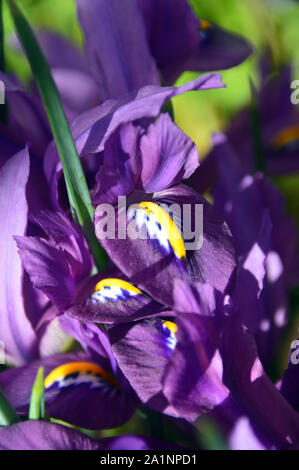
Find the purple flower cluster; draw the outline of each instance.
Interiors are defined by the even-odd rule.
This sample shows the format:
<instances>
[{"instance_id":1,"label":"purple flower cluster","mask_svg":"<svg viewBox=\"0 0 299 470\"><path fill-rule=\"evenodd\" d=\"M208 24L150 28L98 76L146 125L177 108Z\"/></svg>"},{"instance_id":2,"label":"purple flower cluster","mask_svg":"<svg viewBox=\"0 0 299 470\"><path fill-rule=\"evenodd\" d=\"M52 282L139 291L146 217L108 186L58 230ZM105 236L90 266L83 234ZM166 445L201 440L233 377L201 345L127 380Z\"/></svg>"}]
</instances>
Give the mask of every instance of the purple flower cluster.
<instances>
[{"instance_id":1,"label":"purple flower cluster","mask_svg":"<svg viewBox=\"0 0 299 470\"><path fill-rule=\"evenodd\" d=\"M280 383L272 383L267 373L276 355L289 318L288 289L299 282L296 230L291 218L286 215L283 197L264 172L257 171L250 131L250 110L245 109L226 134L213 134L213 150L201 166L195 144L179 129L165 109L172 97L193 90L215 89L225 87L218 73L207 73L179 87L172 86L184 70L212 72L239 64L251 54L253 48L242 38L232 34L205 20L198 20L186 0L122 0L120 9L118 0L77 0L78 15L85 37L85 57L63 39L42 30L38 37L60 92L87 179L95 209L94 230L110 259L107 271L95 272L93 260L80 227L71 220L58 153L38 93L28 96L15 79L0 74L6 86L10 117L9 125L0 124L1 157L0 182L1 219L0 244L0 339L5 347L5 357L9 368L0 374L0 386L20 417L28 417L32 386L41 365L45 374L45 404L48 417L73 426L96 431L118 427L130 420L138 408L159 413L185 431L187 444L194 429L204 429L204 421L210 419L225 438L228 449L299 449L299 426L298 401L299 367L291 361ZM173 449L175 445L149 437L129 435L94 440L74 429L48 421L26 421L0 428L0 449ZM289 145L287 129L299 126L299 119L290 105L278 110L276 102L285 87L265 81L258 98L266 160L271 173L289 172L298 167L298 148ZM115 228L115 238L102 238L103 205L110 205L117 219L125 217L125 229L144 230L150 237L126 237ZM180 217L188 205L190 227L196 228L197 207L202 209L201 245L191 251L186 249L188 241ZM134 212L117 204L122 196ZM209 188L213 204L202 195ZM282 77L282 83L288 83L288 70Z\"/></svg>"}]
</instances>

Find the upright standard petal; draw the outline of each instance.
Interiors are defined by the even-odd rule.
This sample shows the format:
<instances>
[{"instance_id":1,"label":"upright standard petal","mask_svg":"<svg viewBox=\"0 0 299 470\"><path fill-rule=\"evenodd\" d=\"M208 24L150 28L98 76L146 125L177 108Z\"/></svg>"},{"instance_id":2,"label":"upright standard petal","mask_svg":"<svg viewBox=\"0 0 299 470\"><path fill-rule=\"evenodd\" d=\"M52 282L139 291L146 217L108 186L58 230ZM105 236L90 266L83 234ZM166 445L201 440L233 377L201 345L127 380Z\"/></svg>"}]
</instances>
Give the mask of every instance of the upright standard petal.
<instances>
[{"instance_id":1,"label":"upright standard petal","mask_svg":"<svg viewBox=\"0 0 299 470\"><path fill-rule=\"evenodd\" d=\"M140 178L145 191L149 193L160 191L174 185L179 183L183 180L189 178L199 165L199 159L196 146L189 137L184 134L172 121L169 114L165 113L160 116L156 122L150 125L146 133L141 139L140 145L141 153L141 173Z\"/></svg>"},{"instance_id":2,"label":"upright standard petal","mask_svg":"<svg viewBox=\"0 0 299 470\"><path fill-rule=\"evenodd\" d=\"M42 291L53 303L61 311L69 307L74 297L77 283L90 273L92 265L89 253L81 231L62 214L46 212L43 212L34 219L43 229L49 238L49 240L38 237L16 237L20 255L24 266L29 275L34 286Z\"/></svg>"},{"instance_id":3,"label":"upright standard petal","mask_svg":"<svg viewBox=\"0 0 299 470\"><path fill-rule=\"evenodd\" d=\"M7 161L2 168L0 174L1 227L0 236L0 338L4 343L8 361L17 364L22 364L32 359L34 354L35 336L32 325L26 315L24 307L22 287L23 283L23 271L20 258L17 251L17 246L13 237L17 235L21 236L25 235L27 224L27 214L28 208L26 198L26 186L29 175L29 156L28 149L26 148Z\"/></svg>"},{"instance_id":4,"label":"upright standard petal","mask_svg":"<svg viewBox=\"0 0 299 470\"><path fill-rule=\"evenodd\" d=\"M141 9L146 27L148 40L152 54L164 79L165 83L172 84L185 70L198 71L209 71L226 69L237 65L246 59L254 50L247 40L235 34L229 32L217 26L206 20L197 18L187 0L138 0Z\"/></svg>"},{"instance_id":5,"label":"upright standard petal","mask_svg":"<svg viewBox=\"0 0 299 470\"><path fill-rule=\"evenodd\" d=\"M116 204L119 196L129 196L135 189L151 193L160 191L179 183L183 180L189 178L199 165L199 159L196 146L188 136L184 134L181 130L171 119L168 113L162 113L159 118L146 129L131 123L123 124L117 128L105 143L103 163L96 177L97 185L92 195L93 204L106 203Z\"/></svg>"},{"instance_id":6,"label":"upright standard petal","mask_svg":"<svg viewBox=\"0 0 299 470\"><path fill-rule=\"evenodd\" d=\"M131 91L147 85L159 85L160 81L157 69L149 49L142 17L136 0L108 0L77 0L79 20L83 29L85 37L85 50L94 78L98 84L100 97L102 101L112 98L118 98Z\"/></svg>"},{"instance_id":7,"label":"upright standard petal","mask_svg":"<svg viewBox=\"0 0 299 470\"><path fill-rule=\"evenodd\" d=\"M133 123L142 126L146 123L146 127L158 116L164 103L176 96L194 90L205 90L225 87L219 74L205 74L192 81L178 87L169 87L147 86L132 92L118 100L109 100L102 104L80 115L74 122L72 127L72 131L78 152L82 158L92 154L96 154L99 168L102 163L102 153L105 147L106 142L117 128L122 124ZM60 207L58 192L58 183L59 177L62 173L62 168L57 151L52 143L50 144L46 153L44 163L44 171L51 189L52 200L55 207ZM112 171L108 177L108 181L114 184Z\"/></svg>"}]
</instances>

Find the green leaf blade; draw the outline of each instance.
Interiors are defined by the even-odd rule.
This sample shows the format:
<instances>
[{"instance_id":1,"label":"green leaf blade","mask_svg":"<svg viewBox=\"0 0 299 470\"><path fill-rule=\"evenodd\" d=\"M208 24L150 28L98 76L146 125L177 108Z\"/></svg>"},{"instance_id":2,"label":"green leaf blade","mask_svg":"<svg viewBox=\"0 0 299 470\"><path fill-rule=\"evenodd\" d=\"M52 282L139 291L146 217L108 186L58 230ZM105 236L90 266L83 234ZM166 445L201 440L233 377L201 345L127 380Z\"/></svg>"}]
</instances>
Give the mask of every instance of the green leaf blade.
<instances>
[{"instance_id":1,"label":"green leaf blade","mask_svg":"<svg viewBox=\"0 0 299 470\"><path fill-rule=\"evenodd\" d=\"M15 25L16 31L27 57L38 86L48 117L54 138L62 164L70 204L73 216L82 228L90 249L93 255L95 263L98 269L106 269L107 265L107 255L97 240L94 232L93 223L94 210L92 206L89 192L82 166L61 101L56 85L51 74L50 69L31 28L28 22L19 8L13 0L9 0L10 11Z\"/></svg>"},{"instance_id":2,"label":"green leaf blade","mask_svg":"<svg viewBox=\"0 0 299 470\"><path fill-rule=\"evenodd\" d=\"M3 393L1 389L0 390L0 426L8 426L16 423L19 422L19 418L14 409L6 397Z\"/></svg>"},{"instance_id":3,"label":"green leaf blade","mask_svg":"<svg viewBox=\"0 0 299 470\"><path fill-rule=\"evenodd\" d=\"M45 399L44 394L45 396L44 389L44 371L43 367L40 367L37 374L32 390L29 411L29 419L34 420L44 419L45 415Z\"/></svg>"}]
</instances>

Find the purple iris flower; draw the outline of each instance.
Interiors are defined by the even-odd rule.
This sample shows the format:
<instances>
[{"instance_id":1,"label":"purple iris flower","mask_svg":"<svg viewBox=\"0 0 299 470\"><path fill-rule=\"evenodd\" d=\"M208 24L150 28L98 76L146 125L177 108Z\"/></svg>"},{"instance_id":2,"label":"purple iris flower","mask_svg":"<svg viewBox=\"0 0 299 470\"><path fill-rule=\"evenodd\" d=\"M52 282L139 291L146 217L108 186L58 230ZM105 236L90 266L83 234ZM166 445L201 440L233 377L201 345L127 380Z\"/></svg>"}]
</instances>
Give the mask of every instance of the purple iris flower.
<instances>
[{"instance_id":1,"label":"purple iris flower","mask_svg":"<svg viewBox=\"0 0 299 470\"><path fill-rule=\"evenodd\" d=\"M125 312L120 324L117 317L114 325L108 327L108 333L113 353L120 368L134 390L144 404L172 416L193 422L204 414L214 420L229 437L230 448L276 448L281 449L298 447L299 416L275 386L266 375L259 359L254 338L247 328L242 324L242 305L237 298L225 296L211 287L200 283L192 284L176 280L174 292L175 304L172 312L163 310L150 317L124 324ZM253 273L258 280L260 273L260 264L256 263ZM111 280L106 280L105 287L112 286ZM241 283L245 280L239 277L238 282ZM127 285L127 295L131 294ZM109 309L109 292L107 297ZM201 420L197 422L200 429Z\"/></svg>"},{"instance_id":2,"label":"purple iris flower","mask_svg":"<svg viewBox=\"0 0 299 470\"><path fill-rule=\"evenodd\" d=\"M104 103L79 115L72 125L72 131L79 155L86 170L88 180L91 188L95 185L97 172L102 164L103 158L103 152L106 142L116 129L123 124L133 123L137 126L147 127L159 114L164 104L173 97L194 90L204 90L224 87L219 74L206 74L193 81L178 87L147 86L114 100L108 100ZM51 142L44 157L44 172L50 187L52 204L57 210L61 210L63 206L63 196L59 190L59 184L62 173L62 168L55 145Z\"/></svg>"},{"instance_id":3,"label":"purple iris flower","mask_svg":"<svg viewBox=\"0 0 299 470\"><path fill-rule=\"evenodd\" d=\"M60 92L66 113L71 123L80 114L109 99L117 99L147 85L161 85L161 77L164 85L172 85L185 70L201 71L213 71L233 67L244 61L253 51L252 46L243 38L228 32L203 19L197 19L187 0L123 0L121 6L114 0L92 0L82 1L78 0L78 15L85 38L85 56L72 44L60 35L44 30L37 32L38 40L51 68L52 74ZM11 41L14 48L20 50L20 45L13 37ZM35 87L33 94L37 95Z\"/></svg>"},{"instance_id":4,"label":"purple iris flower","mask_svg":"<svg viewBox=\"0 0 299 470\"><path fill-rule=\"evenodd\" d=\"M0 284L1 294L0 338L4 343L7 362L15 364L22 364L33 359L36 353L38 338L35 330L45 305L44 299L38 293L33 291L29 279L25 276L17 250L16 241L12 238L17 235L21 236L25 235L27 227L28 206L26 195L26 187L29 176L29 156L28 149L26 148L7 161L0 171L1 186L0 191L2 214L1 249L1 280Z\"/></svg>"},{"instance_id":5,"label":"purple iris flower","mask_svg":"<svg viewBox=\"0 0 299 470\"><path fill-rule=\"evenodd\" d=\"M160 85L159 71L166 85L173 84L177 77L186 70L203 71L219 70L237 65L248 57L252 51L251 46L242 38L224 31L207 21L197 19L187 0L124 0L121 5L115 0L78 0L78 15L85 37L85 51L93 77L98 85L102 101L112 98L117 98L133 90L149 85Z\"/></svg>"},{"instance_id":6,"label":"purple iris flower","mask_svg":"<svg viewBox=\"0 0 299 470\"><path fill-rule=\"evenodd\" d=\"M242 303L243 319L244 323L255 333L260 355L264 366L269 366L274 357L288 321L288 289L298 283L298 259L296 230L293 220L285 215L285 205L282 195L262 173L252 176L247 174L240 167L238 159L226 141L221 137L215 139L215 148L213 155L219 174L219 180L214 193L214 199L215 205L224 216L232 232L240 260L243 264L240 275L244 280L241 290L237 285L235 294ZM263 260L258 281L254 281L251 274L253 265ZM252 298L254 303L255 291L259 293L259 308L256 318L252 315ZM253 249L251 262L247 261L248 253ZM252 248L257 243L256 249Z\"/></svg>"},{"instance_id":7,"label":"purple iris flower","mask_svg":"<svg viewBox=\"0 0 299 470\"><path fill-rule=\"evenodd\" d=\"M0 383L5 393L19 414L28 415L31 391L39 367L43 366L45 373L45 408L51 417L88 429L101 429L118 427L131 418L138 404L136 397L118 367L112 353L107 335L103 330L94 325L81 324L76 321L66 318L62 318L62 324L64 329L83 346L84 352L68 353L55 355L31 362L30 364L3 372L0 376Z\"/></svg>"},{"instance_id":8,"label":"purple iris flower","mask_svg":"<svg viewBox=\"0 0 299 470\"><path fill-rule=\"evenodd\" d=\"M4 165L8 159L24 149L25 146L29 145L31 154L30 163L30 172L26 190L29 206L29 218L31 218L32 214L43 209L50 209L51 207L47 182L43 170L43 160L44 154L48 145L52 139L52 136L45 112L39 97L28 95L15 77L8 77L0 71L0 78L5 83L6 96L6 100L9 110L9 124L0 123L0 142L1 146L0 167ZM26 115L26 119L22 118Z\"/></svg>"},{"instance_id":9,"label":"purple iris flower","mask_svg":"<svg viewBox=\"0 0 299 470\"><path fill-rule=\"evenodd\" d=\"M121 125L109 138L104 146L103 161L97 176L98 184L93 193L93 201L96 206L95 226L96 234L112 260L130 281L148 294L151 298L167 307L173 307L173 287L175 278L196 280L209 283L222 292L227 288L235 267L235 258L233 242L229 231L224 221L209 203L198 194L183 184L179 184L181 180L189 177L198 165L198 156L194 145L171 120L167 114L162 114L157 121L145 128L131 124ZM137 232L144 229L150 236L144 239L138 238L133 240L127 233L121 235L119 227L114 227L113 237L102 236L101 231L107 222L105 203L110 203L116 220L123 218L125 231L132 223ZM192 250L186 251L187 236L183 229L183 223L189 215L190 228L198 221L197 232L190 237L202 237L202 245L198 249L197 240ZM130 207L117 207L118 196L127 196ZM196 213L197 208L202 209L203 216L202 227ZM189 213L185 216L184 211L187 206ZM173 214L166 212L169 207ZM176 222L180 216L182 222Z\"/></svg>"},{"instance_id":10,"label":"purple iris flower","mask_svg":"<svg viewBox=\"0 0 299 470\"><path fill-rule=\"evenodd\" d=\"M169 310L155 302L146 294L126 280L118 278L107 278L99 282L90 300L84 305L75 305L67 311L67 316L76 317L82 321L106 324L113 353L118 365L143 404L173 417L185 419L192 422L201 414L220 404L227 398L229 391L222 381L222 373L223 367L219 352L220 339L215 312L219 296L210 285L199 284L198 293L194 294L194 289L183 283L181 288L178 280L174 281L174 309ZM199 315L190 314L190 318L185 318L190 308L188 301L195 294L197 299L190 302L194 311L201 310ZM174 393L178 393L177 399L172 403L172 398Z\"/></svg>"},{"instance_id":11,"label":"purple iris flower","mask_svg":"<svg viewBox=\"0 0 299 470\"><path fill-rule=\"evenodd\" d=\"M71 304L77 294L81 281L88 280L92 266L91 258L81 231L63 215L47 212L42 212L28 223L28 205L29 157L29 149L25 148L7 161L0 171L1 186L0 193L2 211L1 252L0 284L1 292L0 338L4 344L7 363L21 365L41 356L42 357L59 352L68 338L60 331L56 315ZM28 231L38 233L42 236L34 237L27 236ZM30 256L27 255L30 247Z\"/></svg>"},{"instance_id":12,"label":"purple iris flower","mask_svg":"<svg viewBox=\"0 0 299 470\"><path fill-rule=\"evenodd\" d=\"M172 445L149 437L145 437L134 435L128 435L99 439L97 440L90 438L78 431L62 425L48 422L34 421L27 421L8 427L4 427L0 429L0 449L3 450L141 450L178 449L178 447Z\"/></svg>"},{"instance_id":13,"label":"purple iris flower","mask_svg":"<svg viewBox=\"0 0 299 470\"><path fill-rule=\"evenodd\" d=\"M193 325L193 314L200 315L214 312L213 318L217 326L220 339L219 346L219 361L214 363L214 374L217 370L222 380L222 387L226 386L230 393L222 403L211 412L211 416L215 416L219 413L226 417L226 424L234 422L234 427L238 422L232 418L237 415L246 417L256 439L261 441L265 447L271 446L275 448L298 448L298 435L299 416L266 375L259 359L254 339L250 332L242 325L241 318L242 311L238 302L224 297L215 293L206 298L204 311L202 307L203 289L200 285L187 286L180 282L176 285L176 309L179 313L178 320L186 321ZM181 386L170 386L168 397L170 404L176 407L180 406L183 394L188 390L188 385L193 379L190 372L194 362L190 363L188 355L182 355L179 371L173 374L173 384L177 383ZM200 365L203 358L197 343L198 359ZM203 399L205 395L202 390L196 400ZM195 391L193 387L189 387L192 395ZM206 392L214 390L209 387ZM188 405L193 401L188 399ZM242 444L246 448L246 441ZM216 297L217 303L213 302ZM205 372L210 369L206 367ZM201 405L199 400L197 406ZM243 437L247 438L248 433Z\"/></svg>"},{"instance_id":14,"label":"purple iris flower","mask_svg":"<svg viewBox=\"0 0 299 470\"><path fill-rule=\"evenodd\" d=\"M291 90L292 77L292 71L290 66L283 67L276 73L274 74L264 59L261 69L261 87L257 95L257 111L259 116L261 144L266 171L273 175L279 175L297 172L299 168L299 118L298 107L293 104L291 100L292 88ZM231 144L239 157L242 158L242 165L245 171L249 172L256 171L256 153L252 131L252 112L248 106L236 116L227 132L228 138Z\"/></svg>"},{"instance_id":15,"label":"purple iris flower","mask_svg":"<svg viewBox=\"0 0 299 470\"><path fill-rule=\"evenodd\" d=\"M239 260L238 267L238 275L244 282L236 284L235 295L242 304L243 321L255 335L263 365L267 368L276 355L283 333L288 322L288 290L298 283L298 257L296 227L292 218L286 215L284 198L278 190L263 173L251 174L246 171L241 164L240 157L235 152L228 139L224 135L218 134L214 136L214 148L202 166L202 175L198 169L192 177L191 185L202 191L208 188L212 191L215 206L223 216L232 232ZM252 272L259 265L259 275L253 277ZM258 294L258 310L254 307L257 302Z\"/></svg>"}]
</instances>

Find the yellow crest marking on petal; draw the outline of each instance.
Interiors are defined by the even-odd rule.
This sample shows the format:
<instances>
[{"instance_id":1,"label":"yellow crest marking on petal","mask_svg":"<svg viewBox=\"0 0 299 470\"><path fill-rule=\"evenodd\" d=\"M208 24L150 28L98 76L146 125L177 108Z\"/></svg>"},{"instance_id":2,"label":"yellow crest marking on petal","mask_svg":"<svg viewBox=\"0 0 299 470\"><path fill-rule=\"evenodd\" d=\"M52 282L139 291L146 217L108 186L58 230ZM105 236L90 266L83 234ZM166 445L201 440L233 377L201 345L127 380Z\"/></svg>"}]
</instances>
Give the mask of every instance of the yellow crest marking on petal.
<instances>
[{"instance_id":1,"label":"yellow crest marking on petal","mask_svg":"<svg viewBox=\"0 0 299 470\"><path fill-rule=\"evenodd\" d=\"M44 382L45 388L48 388L54 383L69 375L77 373L87 373L87 372L91 375L98 375L102 377L105 381L113 385L117 388L120 388L118 383L115 378L104 369L100 366L92 363L86 362L74 362L70 363L64 364L52 370L50 374L46 377Z\"/></svg>"},{"instance_id":2,"label":"yellow crest marking on petal","mask_svg":"<svg viewBox=\"0 0 299 470\"><path fill-rule=\"evenodd\" d=\"M138 204L145 209L148 215L153 215L157 220L161 226L166 232L169 242L172 247L175 254L180 259L186 257L186 252L183 238L180 231L168 213L161 207L159 205L152 202L142 202Z\"/></svg>"},{"instance_id":3,"label":"yellow crest marking on petal","mask_svg":"<svg viewBox=\"0 0 299 470\"><path fill-rule=\"evenodd\" d=\"M128 282L125 281L117 278L107 278L98 282L95 287L94 292L97 292L106 287L119 287L119 288L135 294L141 294L141 292L139 289Z\"/></svg>"},{"instance_id":4,"label":"yellow crest marking on petal","mask_svg":"<svg viewBox=\"0 0 299 470\"><path fill-rule=\"evenodd\" d=\"M272 139L272 143L274 147L278 149L291 142L295 140L299 139L299 126L291 126L281 131Z\"/></svg>"},{"instance_id":5,"label":"yellow crest marking on petal","mask_svg":"<svg viewBox=\"0 0 299 470\"><path fill-rule=\"evenodd\" d=\"M204 30L208 30L212 28L212 24L208 21L204 19L200 19L201 29Z\"/></svg>"},{"instance_id":6,"label":"yellow crest marking on petal","mask_svg":"<svg viewBox=\"0 0 299 470\"><path fill-rule=\"evenodd\" d=\"M169 331L175 335L177 333L178 329L177 325L171 321L164 321L163 324L163 326L169 330Z\"/></svg>"}]
</instances>

